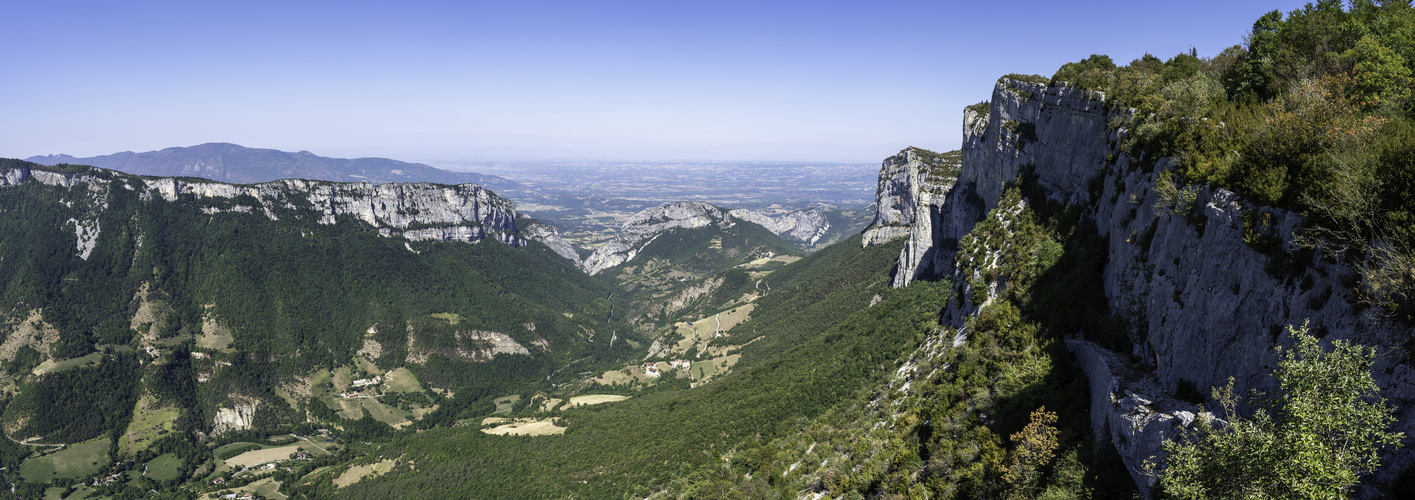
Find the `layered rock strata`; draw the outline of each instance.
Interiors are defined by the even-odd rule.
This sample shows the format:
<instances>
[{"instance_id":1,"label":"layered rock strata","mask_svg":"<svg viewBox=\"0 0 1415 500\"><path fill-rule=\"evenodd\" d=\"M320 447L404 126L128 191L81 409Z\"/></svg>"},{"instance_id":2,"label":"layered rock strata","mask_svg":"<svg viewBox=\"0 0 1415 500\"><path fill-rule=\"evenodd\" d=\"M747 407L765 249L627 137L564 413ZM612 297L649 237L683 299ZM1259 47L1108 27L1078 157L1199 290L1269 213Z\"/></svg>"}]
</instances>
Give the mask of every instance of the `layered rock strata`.
<instances>
[{"instance_id":1,"label":"layered rock strata","mask_svg":"<svg viewBox=\"0 0 1415 500\"><path fill-rule=\"evenodd\" d=\"M339 218L352 217L377 228L382 236L399 236L416 241L426 240L476 242L488 237L517 247L525 242L517 233L515 204L475 184L441 185L425 183L344 183L290 179L254 184L231 184L200 180L171 178L147 178L99 169L87 169L73 174L13 166L0 173L0 187L17 186L31 180L43 184L68 188L87 185L87 191L101 195L111 189L135 190L146 199L158 197L168 201L191 200L208 205L202 209L208 213L231 212L259 212L274 220L280 219L279 213L289 210L308 215L320 224L334 224ZM78 225L83 229L75 229L81 244L96 237L98 229Z\"/></svg>"},{"instance_id":2,"label":"layered rock strata","mask_svg":"<svg viewBox=\"0 0 1415 500\"><path fill-rule=\"evenodd\" d=\"M909 242L899 261L894 282L897 287L940 269L956 283L968 282L965 276L949 274L950 242L967 233L989 210L997 208L1006 186L1026 170L1050 200L1081 208L1106 242L1106 263L1101 275L1111 312L1131 324L1136 356L1152 375L1156 393L1139 395L1151 401L1174 392L1183 380L1204 392L1235 377L1235 393L1277 390L1271 373L1279 358L1272 348L1292 342L1285 327L1306 322L1324 338L1377 346L1380 353L1372 370L1385 398L1400 411L1394 429L1415 436L1415 372L1406 360L1412 358L1409 329L1385 320L1375 311L1356 308L1351 284L1357 271L1345 264L1310 258L1291 242L1303 219L1299 214L1248 203L1233 193L1203 185L1186 186L1192 197L1187 203L1163 205L1154 186L1159 173L1173 168L1170 158L1134 159L1120 147L1129 131L1106 125L1127 117L1134 110L1108 106L1104 95L1061 84L1052 86L1002 79L995 86L988 115L965 111L962 167L955 186L935 197L909 181L917 176L906 155L887 161L881 175L879 212L873 234L878 239L908 234ZM1412 463L1411 450L1388 451L1375 480L1386 483ZM958 326L977 310L964 306L944 320ZM1245 242L1257 236L1277 242L1266 253ZM1099 409L1107 422L1126 413L1120 406ZM1152 442L1148 425L1127 439ZM1133 471L1141 456L1122 453ZM1093 391L1093 399L1111 396Z\"/></svg>"}]
</instances>

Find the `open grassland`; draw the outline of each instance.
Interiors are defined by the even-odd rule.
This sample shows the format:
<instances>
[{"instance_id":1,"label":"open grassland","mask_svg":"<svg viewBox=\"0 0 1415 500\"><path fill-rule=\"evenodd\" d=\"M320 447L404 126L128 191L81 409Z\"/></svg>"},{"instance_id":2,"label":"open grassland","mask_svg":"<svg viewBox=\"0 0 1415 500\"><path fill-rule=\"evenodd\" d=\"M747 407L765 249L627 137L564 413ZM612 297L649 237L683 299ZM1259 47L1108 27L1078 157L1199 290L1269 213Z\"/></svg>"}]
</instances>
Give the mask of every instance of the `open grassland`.
<instances>
[{"instance_id":1,"label":"open grassland","mask_svg":"<svg viewBox=\"0 0 1415 500\"><path fill-rule=\"evenodd\" d=\"M708 348L708 343L720 333L726 335L731 329L749 319L751 312L755 309L756 305L750 303L730 310L708 316L693 322L683 322L676 325L676 332L683 338L671 349L670 354L682 354L695 347L701 352L717 355L722 352L707 352L711 349L722 350L727 347Z\"/></svg>"},{"instance_id":2,"label":"open grassland","mask_svg":"<svg viewBox=\"0 0 1415 500\"><path fill-rule=\"evenodd\" d=\"M555 420L551 419L540 420L536 419L516 419L516 421L490 428L482 429L484 433L492 435L518 435L533 436L556 435L564 434L567 428L556 425Z\"/></svg>"},{"instance_id":3,"label":"open grassland","mask_svg":"<svg viewBox=\"0 0 1415 500\"><path fill-rule=\"evenodd\" d=\"M494 402L496 406L496 409L493 414L509 413L513 410L513 405L520 401L521 396L517 395L513 395L494 399Z\"/></svg>"},{"instance_id":4,"label":"open grassland","mask_svg":"<svg viewBox=\"0 0 1415 500\"><path fill-rule=\"evenodd\" d=\"M213 500L223 498L221 492L226 491L233 493L238 497L242 494L249 492L258 495L258 498L285 500L287 496L279 492L280 484L275 482L272 478L267 477L253 482L246 485L232 488L219 490L215 492L206 493L200 498Z\"/></svg>"},{"instance_id":5,"label":"open grassland","mask_svg":"<svg viewBox=\"0 0 1415 500\"><path fill-rule=\"evenodd\" d=\"M224 455L235 453L239 450L246 450L265 447L258 443L246 442L233 442L216 448L213 452L218 458Z\"/></svg>"},{"instance_id":6,"label":"open grassland","mask_svg":"<svg viewBox=\"0 0 1415 500\"><path fill-rule=\"evenodd\" d=\"M132 454L147 448L155 439L173 430L173 424L181 413L177 407L169 407L155 408L157 401L152 395L145 393L137 401L132 419L126 431L119 441L119 451L124 454Z\"/></svg>"},{"instance_id":7,"label":"open grassland","mask_svg":"<svg viewBox=\"0 0 1415 500\"><path fill-rule=\"evenodd\" d=\"M422 387L417 379L411 371L403 366L388 373L385 377L384 386L384 390L388 392L422 392Z\"/></svg>"},{"instance_id":8,"label":"open grassland","mask_svg":"<svg viewBox=\"0 0 1415 500\"><path fill-rule=\"evenodd\" d=\"M334 371L332 380L331 382L336 393L343 392L348 390L353 379L352 372L348 366L340 366Z\"/></svg>"},{"instance_id":9,"label":"open grassland","mask_svg":"<svg viewBox=\"0 0 1415 500\"><path fill-rule=\"evenodd\" d=\"M83 485L79 485L70 492L68 488L62 487L53 487L45 489L44 500L83 500L88 498L95 493L93 489ZM67 492L68 496L64 496Z\"/></svg>"},{"instance_id":10,"label":"open grassland","mask_svg":"<svg viewBox=\"0 0 1415 500\"><path fill-rule=\"evenodd\" d=\"M366 372L375 375L383 375L384 371L380 369L370 360L360 356L353 357L356 366Z\"/></svg>"},{"instance_id":11,"label":"open grassland","mask_svg":"<svg viewBox=\"0 0 1415 500\"><path fill-rule=\"evenodd\" d=\"M300 450L301 445L289 445L280 447L259 449L245 452L226 460L227 464L233 467L247 467L275 461L287 459Z\"/></svg>"},{"instance_id":12,"label":"open grassland","mask_svg":"<svg viewBox=\"0 0 1415 500\"><path fill-rule=\"evenodd\" d=\"M87 476L96 473L109 463L108 453L109 442L106 436L88 441L68 446L61 450L48 455L32 458L20 465L20 476L28 482L42 483L58 478L75 478Z\"/></svg>"},{"instance_id":13,"label":"open grassland","mask_svg":"<svg viewBox=\"0 0 1415 500\"><path fill-rule=\"evenodd\" d=\"M352 466L338 477L332 481L337 487L342 488L358 482L366 477L382 475L393 469L396 465L397 461L393 459L387 459L367 465Z\"/></svg>"},{"instance_id":14,"label":"open grassland","mask_svg":"<svg viewBox=\"0 0 1415 500\"><path fill-rule=\"evenodd\" d=\"M542 407L542 411L549 411L553 410L565 400L558 398L549 398L543 403Z\"/></svg>"},{"instance_id":15,"label":"open grassland","mask_svg":"<svg viewBox=\"0 0 1415 500\"><path fill-rule=\"evenodd\" d=\"M57 361L51 359L43 362L33 370L33 374L37 376L52 373L57 373L80 367L94 366L100 363L103 356L101 353L94 352L81 357Z\"/></svg>"},{"instance_id":16,"label":"open grassland","mask_svg":"<svg viewBox=\"0 0 1415 500\"><path fill-rule=\"evenodd\" d=\"M150 461L146 465L145 476L156 481L165 481L177 478L182 464L182 460L172 453L168 453L159 456Z\"/></svg>"},{"instance_id":17,"label":"open grassland","mask_svg":"<svg viewBox=\"0 0 1415 500\"><path fill-rule=\"evenodd\" d=\"M566 405L566 408L570 408L614 402L622 401L630 398L628 396L616 395L584 395L572 397Z\"/></svg>"}]
</instances>

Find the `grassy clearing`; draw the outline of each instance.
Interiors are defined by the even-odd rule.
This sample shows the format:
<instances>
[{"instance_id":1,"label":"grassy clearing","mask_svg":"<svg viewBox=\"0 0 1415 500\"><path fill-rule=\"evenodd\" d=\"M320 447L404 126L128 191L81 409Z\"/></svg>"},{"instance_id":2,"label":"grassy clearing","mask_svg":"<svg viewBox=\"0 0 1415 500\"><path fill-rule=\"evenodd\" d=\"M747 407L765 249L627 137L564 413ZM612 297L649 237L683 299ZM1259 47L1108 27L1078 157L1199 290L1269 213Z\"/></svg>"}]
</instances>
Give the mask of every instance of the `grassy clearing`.
<instances>
[{"instance_id":1,"label":"grassy clearing","mask_svg":"<svg viewBox=\"0 0 1415 500\"><path fill-rule=\"evenodd\" d=\"M109 443L107 437L103 437L68 446L55 453L26 460L20 467L20 475L26 482L43 483L58 478L76 478L95 474L109 463L108 453Z\"/></svg>"},{"instance_id":2,"label":"grassy clearing","mask_svg":"<svg viewBox=\"0 0 1415 500\"><path fill-rule=\"evenodd\" d=\"M91 496L95 491L85 485L78 485L70 494L69 488L63 487L53 487L45 489L44 500L83 500ZM67 492L68 496L64 496Z\"/></svg>"},{"instance_id":3,"label":"grassy clearing","mask_svg":"<svg viewBox=\"0 0 1415 500\"><path fill-rule=\"evenodd\" d=\"M258 443L246 442L234 442L216 448L213 452L214 455L219 456L232 452L235 450L244 449L263 448L263 446Z\"/></svg>"},{"instance_id":4,"label":"grassy clearing","mask_svg":"<svg viewBox=\"0 0 1415 500\"><path fill-rule=\"evenodd\" d=\"M517 435L536 436L564 434L567 428L557 425L554 419L537 420L533 419L518 419L514 422L508 423L491 428L482 429L483 433L494 435Z\"/></svg>"},{"instance_id":5,"label":"grassy clearing","mask_svg":"<svg viewBox=\"0 0 1415 500\"><path fill-rule=\"evenodd\" d=\"M226 460L227 464L233 467L247 467L275 461L287 459L300 450L301 445L290 445L281 447L260 449L246 452Z\"/></svg>"},{"instance_id":6,"label":"grassy clearing","mask_svg":"<svg viewBox=\"0 0 1415 500\"><path fill-rule=\"evenodd\" d=\"M448 322L451 325L457 325L463 318L459 314L453 313L436 313L429 315L435 318L441 319Z\"/></svg>"},{"instance_id":7,"label":"grassy clearing","mask_svg":"<svg viewBox=\"0 0 1415 500\"><path fill-rule=\"evenodd\" d=\"M682 354L696 346L700 352L707 352L714 355L720 354L725 347L708 348L707 344L721 332L724 336L734 327L749 319L751 313L757 305L750 303L733 309L712 315L691 323L685 322L676 324L677 332L683 338L671 349L670 354Z\"/></svg>"},{"instance_id":8,"label":"grassy clearing","mask_svg":"<svg viewBox=\"0 0 1415 500\"><path fill-rule=\"evenodd\" d=\"M337 487L342 488L350 485L356 483L366 477L382 475L393 469L396 465L398 461L391 459L386 459L376 463L351 467L332 481Z\"/></svg>"},{"instance_id":9,"label":"grassy clearing","mask_svg":"<svg viewBox=\"0 0 1415 500\"><path fill-rule=\"evenodd\" d=\"M137 402L132 419L126 431L119 442L119 449L122 454L132 454L147 448L155 439L167 433L172 431L174 423L180 414L180 410L175 407L154 408L157 403L156 398L149 394L144 393Z\"/></svg>"},{"instance_id":10,"label":"grassy clearing","mask_svg":"<svg viewBox=\"0 0 1415 500\"><path fill-rule=\"evenodd\" d=\"M566 405L566 408L571 408L613 402L623 401L630 398L628 396L614 395L585 395L572 397Z\"/></svg>"},{"instance_id":11,"label":"grassy clearing","mask_svg":"<svg viewBox=\"0 0 1415 500\"><path fill-rule=\"evenodd\" d=\"M623 369L610 371L604 373L600 376L590 380L596 384L606 385L628 384L642 379L641 375L636 377L632 372L635 368L632 367ZM642 373L642 367L638 370Z\"/></svg>"},{"instance_id":12,"label":"grassy clearing","mask_svg":"<svg viewBox=\"0 0 1415 500\"><path fill-rule=\"evenodd\" d=\"M51 359L43 362L33 370L33 374L38 376L50 373L57 373L80 367L94 366L100 363L103 355L101 353L95 352L81 357L58 361Z\"/></svg>"},{"instance_id":13,"label":"grassy clearing","mask_svg":"<svg viewBox=\"0 0 1415 500\"><path fill-rule=\"evenodd\" d=\"M200 349L220 351L231 351L230 346L234 341L234 337L231 333L229 329L219 324L211 318L206 318L202 326L202 333L195 338L196 347Z\"/></svg>"},{"instance_id":14,"label":"grassy clearing","mask_svg":"<svg viewBox=\"0 0 1415 500\"><path fill-rule=\"evenodd\" d=\"M261 498L284 500L287 496L279 492L280 485L271 478L268 477L242 486L228 489L224 489L204 494L201 498L206 499L218 499L222 498L221 491L229 491L238 495L248 492L254 493Z\"/></svg>"},{"instance_id":15,"label":"grassy clearing","mask_svg":"<svg viewBox=\"0 0 1415 500\"><path fill-rule=\"evenodd\" d=\"M542 406L542 411L549 411L553 410L563 402L563 399L557 398L548 398Z\"/></svg>"},{"instance_id":16,"label":"grassy clearing","mask_svg":"<svg viewBox=\"0 0 1415 500\"><path fill-rule=\"evenodd\" d=\"M356 365L365 372L375 375L383 375L384 371L380 369L370 360L360 356L356 356L353 358Z\"/></svg>"},{"instance_id":17,"label":"grassy clearing","mask_svg":"<svg viewBox=\"0 0 1415 500\"><path fill-rule=\"evenodd\" d=\"M410 414L399 409L387 407L377 400L370 398L364 398L355 400L359 402L363 409L368 411L369 415L374 419L394 427L399 427L408 423Z\"/></svg>"},{"instance_id":18,"label":"grassy clearing","mask_svg":"<svg viewBox=\"0 0 1415 500\"><path fill-rule=\"evenodd\" d=\"M349 367L345 366L339 366L334 372L331 382L336 393L344 392L348 390L353 379L352 373Z\"/></svg>"},{"instance_id":19,"label":"grassy clearing","mask_svg":"<svg viewBox=\"0 0 1415 500\"><path fill-rule=\"evenodd\" d=\"M183 461L171 452L157 457L147 463L145 473L146 477L150 478L156 481L165 481L177 478Z\"/></svg>"},{"instance_id":20,"label":"grassy clearing","mask_svg":"<svg viewBox=\"0 0 1415 500\"><path fill-rule=\"evenodd\" d=\"M512 395L494 399L494 402L496 406L496 410L492 414L510 413L513 409L513 405L519 401L521 397L520 395Z\"/></svg>"},{"instance_id":21,"label":"grassy clearing","mask_svg":"<svg viewBox=\"0 0 1415 500\"><path fill-rule=\"evenodd\" d=\"M387 374L384 383L384 390L388 392L423 392L422 387L417 379L411 371L404 367L400 367Z\"/></svg>"}]
</instances>

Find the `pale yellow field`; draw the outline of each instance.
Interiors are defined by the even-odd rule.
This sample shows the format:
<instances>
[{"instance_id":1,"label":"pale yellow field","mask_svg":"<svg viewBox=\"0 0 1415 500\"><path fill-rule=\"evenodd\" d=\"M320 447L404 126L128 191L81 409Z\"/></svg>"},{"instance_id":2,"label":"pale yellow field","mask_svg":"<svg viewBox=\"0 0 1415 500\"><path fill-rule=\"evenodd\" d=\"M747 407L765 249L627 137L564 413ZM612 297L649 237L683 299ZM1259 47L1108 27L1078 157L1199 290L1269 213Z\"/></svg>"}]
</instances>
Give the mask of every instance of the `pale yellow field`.
<instances>
[{"instance_id":1,"label":"pale yellow field","mask_svg":"<svg viewBox=\"0 0 1415 500\"><path fill-rule=\"evenodd\" d=\"M605 403L622 401L628 399L628 396L614 395L587 395L583 396L576 396L571 398L565 407L570 408Z\"/></svg>"},{"instance_id":2,"label":"pale yellow field","mask_svg":"<svg viewBox=\"0 0 1415 500\"><path fill-rule=\"evenodd\" d=\"M260 449L246 452L226 460L226 463L234 467L247 467L275 461L287 459L300 450L300 445L291 445L275 448Z\"/></svg>"},{"instance_id":3,"label":"pale yellow field","mask_svg":"<svg viewBox=\"0 0 1415 500\"><path fill-rule=\"evenodd\" d=\"M390 372L385 376L384 387L384 391L395 392L421 392L422 388L416 377L406 367L401 367Z\"/></svg>"},{"instance_id":4,"label":"pale yellow field","mask_svg":"<svg viewBox=\"0 0 1415 500\"><path fill-rule=\"evenodd\" d=\"M691 323L684 322L677 324L677 331L683 338L671 350L671 354L682 354L696 345L700 351L708 349L707 344L716 336L719 329L725 335L734 327L748 319L756 304L749 303L728 311L712 315ZM718 355L722 352L706 352L705 354ZM715 348L711 350L719 351L724 348Z\"/></svg>"},{"instance_id":5,"label":"pale yellow field","mask_svg":"<svg viewBox=\"0 0 1415 500\"><path fill-rule=\"evenodd\" d=\"M371 464L356 466L351 467L332 481L339 489L355 483L366 477L385 474L396 466L397 461L392 459L385 459L385 460Z\"/></svg>"},{"instance_id":6,"label":"pale yellow field","mask_svg":"<svg viewBox=\"0 0 1415 500\"><path fill-rule=\"evenodd\" d=\"M544 403L542 407L542 411L550 411L556 408L564 400L557 398L550 398Z\"/></svg>"},{"instance_id":7,"label":"pale yellow field","mask_svg":"<svg viewBox=\"0 0 1415 500\"><path fill-rule=\"evenodd\" d=\"M518 419L517 422L510 423L487 429L482 429L482 432L493 435L527 435L531 436L554 435L564 434L567 428L556 425L553 419L549 420L537 420L521 421L525 419Z\"/></svg>"}]
</instances>

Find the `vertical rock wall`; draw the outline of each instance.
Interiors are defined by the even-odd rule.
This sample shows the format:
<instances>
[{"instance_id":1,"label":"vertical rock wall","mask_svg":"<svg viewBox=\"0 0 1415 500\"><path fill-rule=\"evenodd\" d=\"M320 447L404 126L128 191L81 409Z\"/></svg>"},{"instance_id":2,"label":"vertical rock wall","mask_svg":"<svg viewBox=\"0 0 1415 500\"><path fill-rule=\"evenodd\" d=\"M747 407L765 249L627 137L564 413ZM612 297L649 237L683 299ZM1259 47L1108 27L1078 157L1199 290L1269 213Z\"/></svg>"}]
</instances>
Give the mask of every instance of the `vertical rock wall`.
<instances>
[{"instance_id":1,"label":"vertical rock wall","mask_svg":"<svg viewBox=\"0 0 1415 500\"><path fill-rule=\"evenodd\" d=\"M1251 205L1229 191L1194 185L1194 207L1157 208L1156 174L1173 166L1163 157L1148 168L1117 148L1127 131L1106 125L1134 111L1108 108L1103 95L1062 85L1052 86L1001 79L994 89L989 115L965 111L962 170L954 187L934 196L909 183L907 162L887 161L881 173L878 224L890 224L887 236L904 231L910 239L897 267L894 285L902 287L917 277L953 264L949 243L968 232L991 209L996 208L1007 184L1029 169L1051 200L1080 206L1109 244L1103 278L1111 312L1129 320L1145 372L1136 374L1154 394L1137 394L1141 399L1157 400L1173 393L1182 379L1204 392L1235 376L1237 391L1276 389L1270 374L1278 359L1272 347L1291 343L1284 327L1310 320L1312 329L1328 340L1342 339L1379 348L1380 356L1372 370L1385 398L1400 409L1396 429L1415 436L1415 372L1407 361L1412 331L1351 304L1351 266L1303 259L1291 240L1302 216L1281 210ZM1412 453L1401 450L1387 454L1376 480L1388 481L1411 463ZM1255 226L1260 233L1279 239L1287 256L1264 254L1244 242ZM944 319L960 326L971 311L965 303ZM1100 422L1135 413L1114 403ZM1154 441L1140 435L1126 440ZM1098 435L1110 435L1109 429L1096 429ZM1112 398L1109 391L1092 398Z\"/></svg>"}]
</instances>

